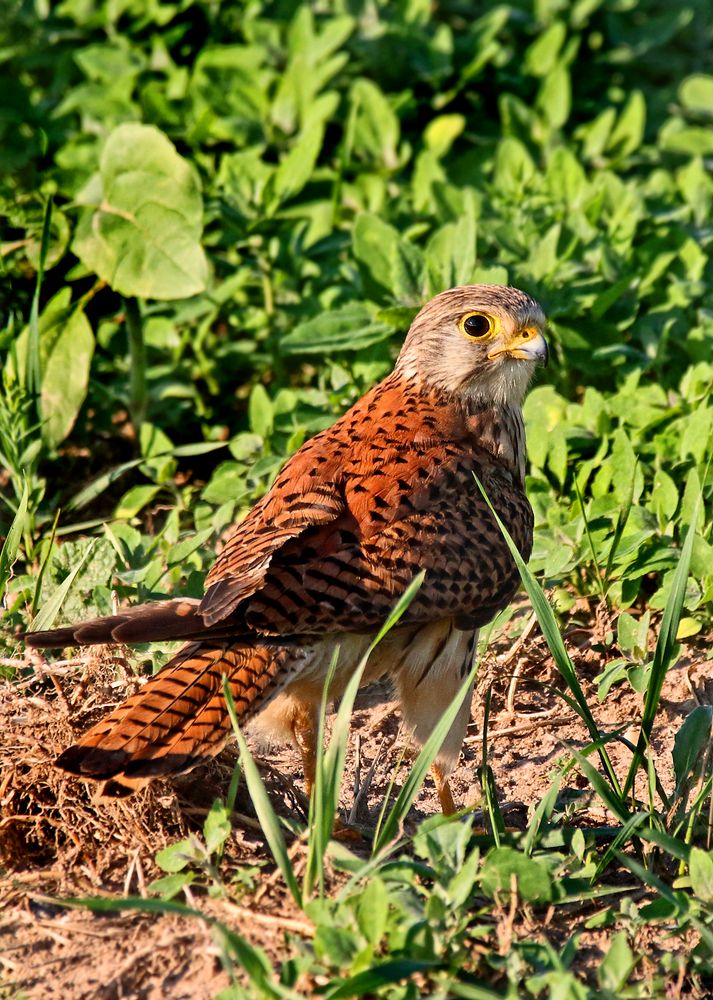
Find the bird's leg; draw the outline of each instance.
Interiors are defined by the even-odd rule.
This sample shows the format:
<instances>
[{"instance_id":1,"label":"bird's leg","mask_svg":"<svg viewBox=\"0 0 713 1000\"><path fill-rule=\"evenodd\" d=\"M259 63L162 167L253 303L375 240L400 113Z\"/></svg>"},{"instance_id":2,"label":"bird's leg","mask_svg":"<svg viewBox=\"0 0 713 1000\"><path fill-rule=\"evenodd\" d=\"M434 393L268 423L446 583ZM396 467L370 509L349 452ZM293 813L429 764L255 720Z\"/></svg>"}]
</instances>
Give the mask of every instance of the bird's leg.
<instances>
[{"instance_id":1,"label":"bird's leg","mask_svg":"<svg viewBox=\"0 0 713 1000\"><path fill-rule=\"evenodd\" d=\"M457 811L448 782L448 778L444 773L442 768L435 762L430 769L433 777L441 809L444 815L448 816L452 815Z\"/></svg>"},{"instance_id":2,"label":"bird's leg","mask_svg":"<svg viewBox=\"0 0 713 1000\"><path fill-rule=\"evenodd\" d=\"M293 713L291 726L294 741L301 752L307 797L311 800L316 778L317 737L318 731L318 706L305 702L299 702ZM338 840L349 842L362 840L361 833L343 821L336 815L333 827L333 837Z\"/></svg>"},{"instance_id":3,"label":"bird's leg","mask_svg":"<svg viewBox=\"0 0 713 1000\"><path fill-rule=\"evenodd\" d=\"M307 796L311 798L315 782L316 768L318 720L317 711L317 706L306 702L300 702L295 710L292 721L292 730L294 741L302 756L303 769Z\"/></svg>"}]
</instances>

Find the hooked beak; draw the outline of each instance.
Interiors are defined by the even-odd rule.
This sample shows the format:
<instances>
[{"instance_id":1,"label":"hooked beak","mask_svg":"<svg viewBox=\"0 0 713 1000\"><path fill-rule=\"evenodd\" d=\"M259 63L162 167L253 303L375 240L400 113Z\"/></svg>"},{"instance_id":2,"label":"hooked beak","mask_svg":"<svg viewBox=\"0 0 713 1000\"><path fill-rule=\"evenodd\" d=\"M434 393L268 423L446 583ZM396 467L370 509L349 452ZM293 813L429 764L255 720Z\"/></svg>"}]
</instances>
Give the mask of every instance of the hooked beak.
<instances>
[{"instance_id":1,"label":"hooked beak","mask_svg":"<svg viewBox=\"0 0 713 1000\"><path fill-rule=\"evenodd\" d=\"M502 355L506 355L514 359L530 361L546 367L549 359L549 350L547 342L542 333L536 329L524 329L521 334L507 345L488 354L489 361Z\"/></svg>"}]
</instances>

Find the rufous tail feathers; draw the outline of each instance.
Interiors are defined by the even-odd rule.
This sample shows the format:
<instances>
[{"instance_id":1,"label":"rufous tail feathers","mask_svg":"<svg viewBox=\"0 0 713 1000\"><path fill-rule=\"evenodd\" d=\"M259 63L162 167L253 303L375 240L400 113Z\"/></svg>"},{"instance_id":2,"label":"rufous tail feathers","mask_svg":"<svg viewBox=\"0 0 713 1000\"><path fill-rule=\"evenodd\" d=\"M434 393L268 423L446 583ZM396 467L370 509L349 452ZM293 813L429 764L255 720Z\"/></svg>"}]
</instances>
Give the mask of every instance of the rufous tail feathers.
<instances>
[{"instance_id":1,"label":"rufous tail feathers","mask_svg":"<svg viewBox=\"0 0 713 1000\"><path fill-rule=\"evenodd\" d=\"M123 642L129 644L155 641L196 638L208 634L203 619L199 612L200 601L183 598L146 604L124 609L112 616L87 621L56 629L26 633L22 637L28 645L37 648L60 648L65 646Z\"/></svg>"},{"instance_id":2,"label":"rufous tail feathers","mask_svg":"<svg viewBox=\"0 0 713 1000\"><path fill-rule=\"evenodd\" d=\"M56 765L79 776L100 780L113 779L106 791L113 795L127 794L152 777L186 772L220 751L230 731L230 721L223 692L223 678L227 677L239 718L248 718L256 711L280 667L280 651L263 646L250 646L238 643L196 643L188 643L166 666L141 689L85 733L77 743L66 750L57 758Z\"/></svg>"}]
</instances>

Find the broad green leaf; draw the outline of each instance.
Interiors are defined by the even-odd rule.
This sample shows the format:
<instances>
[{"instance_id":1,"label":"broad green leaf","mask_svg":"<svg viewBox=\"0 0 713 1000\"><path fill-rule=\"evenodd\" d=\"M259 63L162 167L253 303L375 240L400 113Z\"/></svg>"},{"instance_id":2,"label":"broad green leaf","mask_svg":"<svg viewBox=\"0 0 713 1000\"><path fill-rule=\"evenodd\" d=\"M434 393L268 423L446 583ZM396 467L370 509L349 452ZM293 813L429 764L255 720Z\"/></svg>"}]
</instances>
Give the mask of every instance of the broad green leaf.
<instances>
[{"instance_id":1,"label":"broad green leaf","mask_svg":"<svg viewBox=\"0 0 713 1000\"><path fill-rule=\"evenodd\" d=\"M162 487L155 485L140 485L131 488L125 493L119 502L114 512L114 517L118 519L128 519L132 518L154 499Z\"/></svg>"},{"instance_id":2,"label":"broad green leaf","mask_svg":"<svg viewBox=\"0 0 713 1000\"><path fill-rule=\"evenodd\" d=\"M214 801L203 825L203 832L207 851L210 855L223 846L230 835L232 829L229 812L222 800L218 799Z\"/></svg>"},{"instance_id":3,"label":"broad green leaf","mask_svg":"<svg viewBox=\"0 0 713 1000\"><path fill-rule=\"evenodd\" d=\"M313 171L322 146L324 131L323 123L315 123L305 130L296 143L282 159L274 177L274 188L275 194L280 202L284 202L298 194L309 181Z\"/></svg>"},{"instance_id":4,"label":"broad green leaf","mask_svg":"<svg viewBox=\"0 0 713 1000\"><path fill-rule=\"evenodd\" d=\"M366 307L359 303L350 303L336 309L328 311L310 320L306 320L280 340L280 352L285 355L306 354L319 354L336 351L358 351L387 339L392 333L392 329L389 325L376 321Z\"/></svg>"},{"instance_id":5,"label":"broad green leaf","mask_svg":"<svg viewBox=\"0 0 713 1000\"><path fill-rule=\"evenodd\" d=\"M388 169L394 169L398 163L397 150L400 134L399 121L388 100L379 87L370 80L363 78L356 81L352 88L351 99L356 112L356 119L354 135L354 151L358 155L379 161Z\"/></svg>"},{"instance_id":6,"label":"broad green leaf","mask_svg":"<svg viewBox=\"0 0 713 1000\"><path fill-rule=\"evenodd\" d=\"M257 383L253 388L250 395L248 406L248 414L250 430L260 438L265 439L271 434L273 426L273 406L270 398L265 388L261 383Z\"/></svg>"},{"instance_id":7,"label":"broad green leaf","mask_svg":"<svg viewBox=\"0 0 713 1000\"><path fill-rule=\"evenodd\" d=\"M496 188L504 193L508 192L514 194L521 192L532 178L536 171L535 165L525 145L513 137L506 137L499 142L496 151L494 181Z\"/></svg>"},{"instance_id":8,"label":"broad green leaf","mask_svg":"<svg viewBox=\"0 0 713 1000\"><path fill-rule=\"evenodd\" d=\"M71 303L71 289L65 286L48 302L38 320L39 360L41 375L40 395L43 438L49 448L54 448L64 440L71 431L87 393L90 366L94 349L94 338L91 327L82 309ZM9 361L11 368L17 366L23 372L30 347L30 328L21 333L15 344L15 361Z\"/></svg>"},{"instance_id":9,"label":"broad green leaf","mask_svg":"<svg viewBox=\"0 0 713 1000\"><path fill-rule=\"evenodd\" d=\"M388 892L381 878L372 876L367 882L357 901L356 916L361 931L364 936L374 948L378 947L386 928L389 905Z\"/></svg>"},{"instance_id":10,"label":"broad green leaf","mask_svg":"<svg viewBox=\"0 0 713 1000\"><path fill-rule=\"evenodd\" d=\"M565 40L567 31L566 26L562 21L554 20L535 40L526 51L523 66L526 72L537 77L546 77L555 67L563 44Z\"/></svg>"},{"instance_id":11,"label":"broad green leaf","mask_svg":"<svg viewBox=\"0 0 713 1000\"><path fill-rule=\"evenodd\" d=\"M535 904L545 904L553 898L553 889L549 866L545 862L529 856L509 846L492 849L485 859L481 875L481 886L484 892L494 898L509 899L514 886L519 899Z\"/></svg>"},{"instance_id":12,"label":"broad green leaf","mask_svg":"<svg viewBox=\"0 0 713 1000\"><path fill-rule=\"evenodd\" d=\"M684 79L679 88L679 97L682 105L690 111L711 115L713 114L713 75L695 74Z\"/></svg>"},{"instance_id":13,"label":"broad green leaf","mask_svg":"<svg viewBox=\"0 0 713 1000\"><path fill-rule=\"evenodd\" d=\"M678 505L679 497L678 489L672 477L662 469L657 469L653 478L651 497L651 505L659 519L660 523L664 524L672 518Z\"/></svg>"},{"instance_id":14,"label":"broad green leaf","mask_svg":"<svg viewBox=\"0 0 713 1000\"><path fill-rule=\"evenodd\" d=\"M183 563L191 554L205 544L214 533L213 528L211 527L191 534L173 546L168 556L168 565L171 566Z\"/></svg>"},{"instance_id":15,"label":"broad green leaf","mask_svg":"<svg viewBox=\"0 0 713 1000\"><path fill-rule=\"evenodd\" d=\"M460 114L448 114L438 116L432 119L424 130L423 138L428 149L432 151L435 156L439 158L446 155L454 142L461 134L466 126L466 118Z\"/></svg>"},{"instance_id":16,"label":"broad green leaf","mask_svg":"<svg viewBox=\"0 0 713 1000\"><path fill-rule=\"evenodd\" d=\"M448 223L437 230L431 238L426 249L426 263L428 271L430 290L433 295L452 287L472 282L476 263L476 241L477 235L475 202L472 197L466 196L464 200L464 210L457 223Z\"/></svg>"},{"instance_id":17,"label":"broad green leaf","mask_svg":"<svg viewBox=\"0 0 713 1000\"><path fill-rule=\"evenodd\" d=\"M637 150L643 140L646 122L646 104L645 99L641 91L635 90L630 95L627 102L609 136L606 149L609 154L621 158L629 155Z\"/></svg>"},{"instance_id":18,"label":"broad green leaf","mask_svg":"<svg viewBox=\"0 0 713 1000\"><path fill-rule=\"evenodd\" d=\"M713 903L713 853L694 846L691 850L689 861L689 870L693 892L704 903Z\"/></svg>"},{"instance_id":19,"label":"broad green leaf","mask_svg":"<svg viewBox=\"0 0 713 1000\"><path fill-rule=\"evenodd\" d=\"M393 984L401 983L409 977L420 973L424 974L441 964L435 960L401 958L377 963L367 970L349 977L323 993L325 1000L345 1000L349 998L376 996L375 991ZM485 990L478 994L478 1000L496 1000L497 994Z\"/></svg>"},{"instance_id":20,"label":"broad green leaf","mask_svg":"<svg viewBox=\"0 0 713 1000\"><path fill-rule=\"evenodd\" d=\"M147 886L148 891L153 894L159 896L163 900L170 900L179 895L187 885L188 887L195 881L196 873L182 871L167 875L153 881Z\"/></svg>"},{"instance_id":21,"label":"broad green leaf","mask_svg":"<svg viewBox=\"0 0 713 1000\"><path fill-rule=\"evenodd\" d=\"M197 858L195 844L190 840L186 839L174 843L158 851L155 856L156 864L164 871L168 873L173 873L182 872L191 862Z\"/></svg>"},{"instance_id":22,"label":"broad green leaf","mask_svg":"<svg viewBox=\"0 0 713 1000\"><path fill-rule=\"evenodd\" d=\"M424 292L424 259L420 249L408 241L401 239L393 246L390 263L391 283L394 292L399 301L417 305L421 304Z\"/></svg>"},{"instance_id":23,"label":"broad green leaf","mask_svg":"<svg viewBox=\"0 0 713 1000\"><path fill-rule=\"evenodd\" d=\"M536 99L536 106L552 129L559 129L566 123L569 117L571 108L571 88L570 73L566 66L560 64L552 69L544 78Z\"/></svg>"},{"instance_id":24,"label":"broad green leaf","mask_svg":"<svg viewBox=\"0 0 713 1000\"><path fill-rule=\"evenodd\" d=\"M627 936L623 930L615 934L607 952L601 962L598 972L599 983L605 989L616 995L624 988L636 963L636 959L628 945Z\"/></svg>"},{"instance_id":25,"label":"broad green leaf","mask_svg":"<svg viewBox=\"0 0 713 1000\"><path fill-rule=\"evenodd\" d=\"M200 181L195 168L178 154L170 140L155 127L136 124L125 124L117 127L108 137L101 155L98 174L78 200L89 206L81 216L73 246L74 251L88 269L95 272L116 291L126 296L180 300L205 290L208 276L207 261L200 244L203 214Z\"/></svg>"},{"instance_id":26,"label":"broad green leaf","mask_svg":"<svg viewBox=\"0 0 713 1000\"><path fill-rule=\"evenodd\" d=\"M398 255L401 237L397 230L377 216L364 212L357 218L353 232L353 252L364 279L367 293L372 298L380 298L391 293L391 281L393 265Z\"/></svg>"}]
</instances>

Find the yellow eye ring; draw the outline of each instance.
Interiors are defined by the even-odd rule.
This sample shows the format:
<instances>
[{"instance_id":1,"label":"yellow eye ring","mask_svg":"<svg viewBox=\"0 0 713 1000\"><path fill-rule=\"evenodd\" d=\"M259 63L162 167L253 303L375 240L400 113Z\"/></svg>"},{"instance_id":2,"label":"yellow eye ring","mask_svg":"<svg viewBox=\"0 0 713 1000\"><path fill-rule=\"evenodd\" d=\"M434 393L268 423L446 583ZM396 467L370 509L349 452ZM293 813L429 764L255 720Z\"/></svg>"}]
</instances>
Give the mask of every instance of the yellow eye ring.
<instances>
[{"instance_id":1,"label":"yellow eye ring","mask_svg":"<svg viewBox=\"0 0 713 1000\"><path fill-rule=\"evenodd\" d=\"M471 340L481 341L486 339L495 331L495 323L492 317L486 314L479 312L472 312L467 314L460 320L459 327L462 333Z\"/></svg>"}]
</instances>

